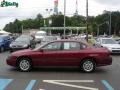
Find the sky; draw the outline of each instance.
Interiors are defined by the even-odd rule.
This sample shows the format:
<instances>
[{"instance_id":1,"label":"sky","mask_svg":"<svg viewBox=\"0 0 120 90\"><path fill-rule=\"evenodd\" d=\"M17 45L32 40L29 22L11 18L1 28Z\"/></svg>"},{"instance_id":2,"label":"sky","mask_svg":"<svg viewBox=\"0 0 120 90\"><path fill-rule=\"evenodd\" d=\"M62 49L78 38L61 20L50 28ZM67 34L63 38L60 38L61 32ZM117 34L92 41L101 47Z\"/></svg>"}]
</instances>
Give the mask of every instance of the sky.
<instances>
[{"instance_id":1,"label":"sky","mask_svg":"<svg viewBox=\"0 0 120 90\"><path fill-rule=\"evenodd\" d=\"M45 10L48 9L53 9L54 7L54 1L56 0L5 0L11 2L15 2L19 3L19 7L17 8L13 6L14 7L0 7L0 29L3 29L6 24L10 22L12 22L16 19L22 20L30 18L35 18L37 14L41 13L44 17L48 17L49 15L50 14ZM88 11L90 16L96 16L103 13L104 10L113 11L120 11L120 0L88 0L89 4ZM75 13L76 5L76 0L66 0L66 14L67 16L71 16ZM77 0L78 4L78 11L79 15L83 15L86 16L86 0ZM58 0L59 4L58 7L58 11L63 12L64 12L64 0ZM0 0L0 5L1 3L4 0ZM53 12L49 13L51 14L53 14Z\"/></svg>"}]
</instances>

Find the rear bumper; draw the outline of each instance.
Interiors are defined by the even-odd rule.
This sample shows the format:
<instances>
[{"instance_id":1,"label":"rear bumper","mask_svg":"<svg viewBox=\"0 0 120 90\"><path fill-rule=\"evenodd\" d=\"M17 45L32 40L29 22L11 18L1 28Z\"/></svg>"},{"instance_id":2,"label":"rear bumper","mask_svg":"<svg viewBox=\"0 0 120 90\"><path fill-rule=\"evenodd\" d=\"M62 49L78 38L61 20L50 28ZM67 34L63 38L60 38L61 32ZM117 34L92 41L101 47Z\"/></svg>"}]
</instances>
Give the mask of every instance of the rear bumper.
<instances>
[{"instance_id":1,"label":"rear bumper","mask_svg":"<svg viewBox=\"0 0 120 90\"><path fill-rule=\"evenodd\" d=\"M112 57L111 56L107 58L101 58L104 59L100 61L102 62L98 62L100 63L96 65L99 66L103 66L112 65Z\"/></svg>"}]
</instances>

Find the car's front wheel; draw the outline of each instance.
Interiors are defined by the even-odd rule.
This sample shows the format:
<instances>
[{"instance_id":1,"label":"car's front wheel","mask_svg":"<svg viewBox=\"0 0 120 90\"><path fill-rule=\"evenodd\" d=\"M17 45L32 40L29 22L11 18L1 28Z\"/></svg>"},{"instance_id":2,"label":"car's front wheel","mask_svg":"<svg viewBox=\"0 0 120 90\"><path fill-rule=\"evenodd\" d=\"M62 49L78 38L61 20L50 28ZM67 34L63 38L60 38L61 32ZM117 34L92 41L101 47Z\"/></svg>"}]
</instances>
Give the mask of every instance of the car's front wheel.
<instances>
[{"instance_id":1,"label":"car's front wheel","mask_svg":"<svg viewBox=\"0 0 120 90\"><path fill-rule=\"evenodd\" d=\"M95 62L93 60L89 59L87 59L83 60L83 62L81 64L81 69L85 72L90 73L88 72L93 72L95 70L96 66Z\"/></svg>"},{"instance_id":2,"label":"car's front wheel","mask_svg":"<svg viewBox=\"0 0 120 90\"><path fill-rule=\"evenodd\" d=\"M26 72L31 70L32 66L30 59L26 58L21 58L18 63L18 67L21 71Z\"/></svg>"}]
</instances>

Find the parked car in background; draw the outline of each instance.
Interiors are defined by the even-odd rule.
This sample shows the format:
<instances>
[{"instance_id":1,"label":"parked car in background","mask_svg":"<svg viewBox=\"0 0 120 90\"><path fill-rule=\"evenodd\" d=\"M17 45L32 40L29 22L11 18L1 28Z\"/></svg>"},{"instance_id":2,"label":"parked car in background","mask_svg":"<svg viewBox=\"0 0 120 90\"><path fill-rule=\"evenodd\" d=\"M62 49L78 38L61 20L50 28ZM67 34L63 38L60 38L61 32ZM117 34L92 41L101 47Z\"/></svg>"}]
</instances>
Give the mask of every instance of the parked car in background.
<instances>
[{"instance_id":1,"label":"parked car in background","mask_svg":"<svg viewBox=\"0 0 120 90\"><path fill-rule=\"evenodd\" d=\"M44 37L41 42L41 45L45 43L52 42L50 41L60 40L62 38L59 36L44 36Z\"/></svg>"},{"instance_id":2,"label":"parked car in background","mask_svg":"<svg viewBox=\"0 0 120 90\"><path fill-rule=\"evenodd\" d=\"M11 54L7 59L7 64L11 66L17 67L22 71L28 71L33 67L46 67L44 66L51 67L69 67L73 68L74 67L78 67L85 72L90 72L94 71L96 67L101 66L111 65L112 63L112 59L109 52L106 48L96 48L90 47L86 44L82 42L74 40L58 40L56 41L50 42L46 44L36 48L32 50L30 49L18 51Z\"/></svg>"},{"instance_id":3,"label":"parked car in background","mask_svg":"<svg viewBox=\"0 0 120 90\"><path fill-rule=\"evenodd\" d=\"M9 46L13 39L9 38L11 37L7 35L0 35L0 52L2 52L7 49L9 49Z\"/></svg>"},{"instance_id":4,"label":"parked car in background","mask_svg":"<svg viewBox=\"0 0 120 90\"><path fill-rule=\"evenodd\" d=\"M33 37L29 35L22 35L20 36L14 41L10 44L10 52L12 52L18 50L31 48L35 48L35 42Z\"/></svg>"},{"instance_id":5,"label":"parked car in background","mask_svg":"<svg viewBox=\"0 0 120 90\"><path fill-rule=\"evenodd\" d=\"M116 42L117 41L118 44L120 44L120 38L114 38Z\"/></svg>"},{"instance_id":6,"label":"parked car in background","mask_svg":"<svg viewBox=\"0 0 120 90\"><path fill-rule=\"evenodd\" d=\"M112 38L106 38L100 37L102 38L97 38L96 41L95 46L105 47L112 53L120 53L120 44L119 44Z\"/></svg>"},{"instance_id":7,"label":"parked car in background","mask_svg":"<svg viewBox=\"0 0 120 90\"><path fill-rule=\"evenodd\" d=\"M35 41L38 43L40 43L44 37L45 35L46 37L46 32L44 31L39 31L35 33Z\"/></svg>"}]
</instances>

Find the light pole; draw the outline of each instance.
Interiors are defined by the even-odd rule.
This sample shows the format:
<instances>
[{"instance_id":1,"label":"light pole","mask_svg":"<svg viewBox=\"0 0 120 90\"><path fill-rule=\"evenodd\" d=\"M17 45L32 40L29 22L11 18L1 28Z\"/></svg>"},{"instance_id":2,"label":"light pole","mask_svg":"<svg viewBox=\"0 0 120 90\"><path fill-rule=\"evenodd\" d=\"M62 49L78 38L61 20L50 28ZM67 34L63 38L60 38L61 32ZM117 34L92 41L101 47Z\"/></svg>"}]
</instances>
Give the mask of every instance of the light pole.
<instances>
[{"instance_id":1,"label":"light pole","mask_svg":"<svg viewBox=\"0 0 120 90\"><path fill-rule=\"evenodd\" d=\"M99 35L99 25L97 25L97 38Z\"/></svg>"},{"instance_id":2,"label":"light pole","mask_svg":"<svg viewBox=\"0 0 120 90\"><path fill-rule=\"evenodd\" d=\"M50 13L54 10L52 9L46 9L47 13L48 12L50 18ZM52 24L52 21L49 17L48 25L50 28L50 24ZM51 34L51 29L49 32L50 36Z\"/></svg>"},{"instance_id":3,"label":"light pole","mask_svg":"<svg viewBox=\"0 0 120 90\"><path fill-rule=\"evenodd\" d=\"M104 24L108 24L108 21L106 21L98 25L97 26L97 36L98 38L99 34L100 29L98 28Z\"/></svg>"},{"instance_id":4,"label":"light pole","mask_svg":"<svg viewBox=\"0 0 120 90\"><path fill-rule=\"evenodd\" d=\"M111 35L111 12L109 12L109 18L110 16L109 21L109 35Z\"/></svg>"},{"instance_id":5,"label":"light pole","mask_svg":"<svg viewBox=\"0 0 120 90\"><path fill-rule=\"evenodd\" d=\"M66 25L66 16L65 18L66 14L66 0L64 0L64 38L65 40L65 35L66 27L65 29Z\"/></svg>"},{"instance_id":6,"label":"light pole","mask_svg":"<svg viewBox=\"0 0 120 90\"><path fill-rule=\"evenodd\" d=\"M88 0L86 0L86 39L88 43Z\"/></svg>"},{"instance_id":7,"label":"light pole","mask_svg":"<svg viewBox=\"0 0 120 90\"><path fill-rule=\"evenodd\" d=\"M44 27L46 27L46 20L44 18Z\"/></svg>"}]
</instances>

